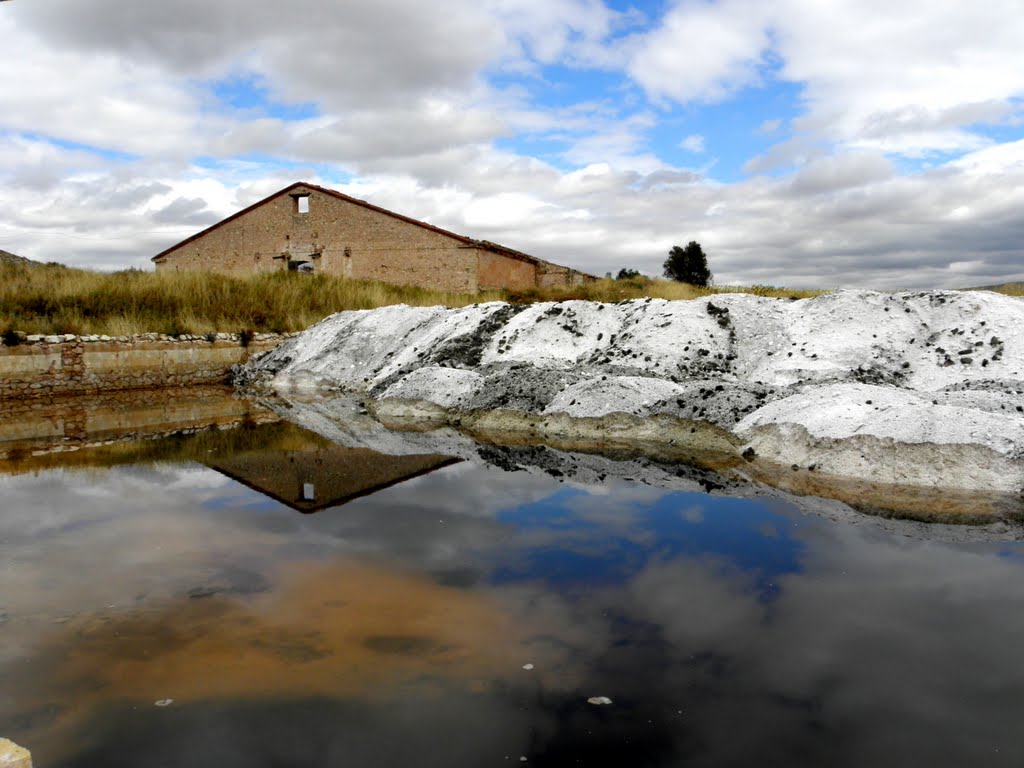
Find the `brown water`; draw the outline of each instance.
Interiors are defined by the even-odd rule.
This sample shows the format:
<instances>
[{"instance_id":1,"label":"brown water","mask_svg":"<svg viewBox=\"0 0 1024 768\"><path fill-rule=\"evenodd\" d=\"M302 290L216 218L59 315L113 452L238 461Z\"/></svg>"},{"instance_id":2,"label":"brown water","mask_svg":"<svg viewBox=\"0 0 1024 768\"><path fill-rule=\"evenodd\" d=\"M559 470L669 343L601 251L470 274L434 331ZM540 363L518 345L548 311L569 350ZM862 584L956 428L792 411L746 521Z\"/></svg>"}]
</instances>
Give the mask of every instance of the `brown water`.
<instances>
[{"instance_id":1,"label":"brown water","mask_svg":"<svg viewBox=\"0 0 1024 768\"><path fill-rule=\"evenodd\" d=\"M342 448L236 401L216 430L174 435L168 425L53 441L19 432L20 450L0 465L0 734L31 748L37 766L472 766L495 765L1021 765L1024 739L1017 722L1024 681L1017 654L1024 643L1024 547L1015 541L946 542L923 527L886 528L866 518L856 524L834 522L777 500L734 499L619 482L585 485L433 455L390 457ZM606 707L587 703L595 695L612 699Z\"/></svg>"}]
</instances>

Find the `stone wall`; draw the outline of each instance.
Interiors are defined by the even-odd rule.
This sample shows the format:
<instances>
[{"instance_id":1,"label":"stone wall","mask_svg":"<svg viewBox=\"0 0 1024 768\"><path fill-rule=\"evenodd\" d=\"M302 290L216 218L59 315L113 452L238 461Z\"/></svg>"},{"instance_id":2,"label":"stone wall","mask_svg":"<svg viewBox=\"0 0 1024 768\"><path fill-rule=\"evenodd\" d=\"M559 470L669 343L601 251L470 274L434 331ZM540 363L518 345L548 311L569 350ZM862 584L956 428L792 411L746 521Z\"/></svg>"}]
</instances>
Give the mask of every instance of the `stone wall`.
<instances>
[{"instance_id":1,"label":"stone wall","mask_svg":"<svg viewBox=\"0 0 1024 768\"><path fill-rule=\"evenodd\" d=\"M536 277L536 285L540 288L563 287L576 287L595 280L593 276L559 265L547 262L542 262L538 265Z\"/></svg>"},{"instance_id":2,"label":"stone wall","mask_svg":"<svg viewBox=\"0 0 1024 768\"><path fill-rule=\"evenodd\" d=\"M238 334L214 334L209 337L197 336L170 337L156 334L127 337L89 336L29 336L23 344L0 348L0 399L42 399L60 395L103 392L107 391L223 383L227 378L232 366L246 361L252 354L275 347L286 337L275 334L258 334L244 346Z\"/></svg>"}]
</instances>

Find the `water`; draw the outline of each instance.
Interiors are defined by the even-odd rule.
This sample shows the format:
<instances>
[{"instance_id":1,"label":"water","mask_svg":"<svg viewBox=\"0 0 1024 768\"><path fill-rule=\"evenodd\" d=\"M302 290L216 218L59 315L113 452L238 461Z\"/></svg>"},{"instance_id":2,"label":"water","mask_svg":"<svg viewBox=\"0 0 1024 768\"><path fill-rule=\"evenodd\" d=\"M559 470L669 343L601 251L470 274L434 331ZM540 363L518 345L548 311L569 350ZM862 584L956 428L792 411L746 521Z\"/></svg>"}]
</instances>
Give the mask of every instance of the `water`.
<instances>
[{"instance_id":1,"label":"water","mask_svg":"<svg viewBox=\"0 0 1024 768\"><path fill-rule=\"evenodd\" d=\"M1024 546L1014 541L952 540L946 530L834 521L775 498L728 498L617 481L587 486L537 472L509 471L439 455L384 457L363 449L339 449L303 429L247 419L236 429L99 445L63 454L20 452L3 464L0 479L0 734L31 748L38 766L447 766L1016 765L1024 763L1024 738L1017 723L1024 694Z\"/></svg>"}]
</instances>

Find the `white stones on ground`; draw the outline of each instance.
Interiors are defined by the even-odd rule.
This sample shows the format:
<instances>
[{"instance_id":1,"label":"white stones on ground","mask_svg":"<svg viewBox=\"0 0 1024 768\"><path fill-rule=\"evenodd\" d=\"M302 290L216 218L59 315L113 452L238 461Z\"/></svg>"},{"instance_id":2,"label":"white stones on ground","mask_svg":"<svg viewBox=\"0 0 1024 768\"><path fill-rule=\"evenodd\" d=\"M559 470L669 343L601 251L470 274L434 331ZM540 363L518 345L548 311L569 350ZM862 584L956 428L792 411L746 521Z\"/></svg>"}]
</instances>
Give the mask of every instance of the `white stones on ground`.
<instances>
[{"instance_id":1,"label":"white stones on ground","mask_svg":"<svg viewBox=\"0 0 1024 768\"><path fill-rule=\"evenodd\" d=\"M531 663L526 663L528 664L523 665L522 669L529 671L533 670L535 666Z\"/></svg>"},{"instance_id":2,"label":"white stones on ground","mask_svg":"<svg viewBox=\"0 0 1024 768\"><path fill-rule=\"evenodd\" d=\"M169 698L161 699L154 702L154 706L163 708L167 707L173 704L173 699Z\"/></svg>"},{"instance_id":3,"label":"white stones on ground","mask_svg":"<svg viewBox=\"0 0 1024 768\"><path fill-rule=\"evenodd\" d=\"M605 696L595 696L587 699L587 702L592 705L599 706L605 706L613 704L613 701L609 698Z\"/></svg>"}]
</instances>

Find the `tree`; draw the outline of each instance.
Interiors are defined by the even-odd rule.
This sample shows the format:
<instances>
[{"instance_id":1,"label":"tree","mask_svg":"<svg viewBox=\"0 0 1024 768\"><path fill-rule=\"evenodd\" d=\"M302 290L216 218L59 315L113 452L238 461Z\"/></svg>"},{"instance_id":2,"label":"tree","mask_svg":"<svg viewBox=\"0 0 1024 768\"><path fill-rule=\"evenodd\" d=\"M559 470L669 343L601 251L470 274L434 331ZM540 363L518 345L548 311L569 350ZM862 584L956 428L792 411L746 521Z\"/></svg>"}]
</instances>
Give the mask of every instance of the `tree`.
<instances>
[{"instance_id":1,"label":"tree","mask_svg":"<svg viewBox=\"0 0 1024 768\"><path fill-rule=\"evenodd\" d=\"M616 280L627 280L636 277L640 277L640 272L636 270L629 268L624 268L619 270L619 271L615 277Z\"/></svg>"},{"instance_id":2,"label":"tree","mask_svg":"<svg viewBox=\"0 0 1024 768\"><path fill-rule=\"evenodd\" d=\"M690 241L685 248L673 246L669 253L668 259L664 263L664 275L674 280L701 287L705 287L709 285L713 277L707 265L707 259L700 244L695 241Z\"/></svg>"}]
</instances>

